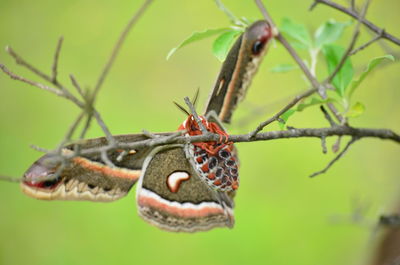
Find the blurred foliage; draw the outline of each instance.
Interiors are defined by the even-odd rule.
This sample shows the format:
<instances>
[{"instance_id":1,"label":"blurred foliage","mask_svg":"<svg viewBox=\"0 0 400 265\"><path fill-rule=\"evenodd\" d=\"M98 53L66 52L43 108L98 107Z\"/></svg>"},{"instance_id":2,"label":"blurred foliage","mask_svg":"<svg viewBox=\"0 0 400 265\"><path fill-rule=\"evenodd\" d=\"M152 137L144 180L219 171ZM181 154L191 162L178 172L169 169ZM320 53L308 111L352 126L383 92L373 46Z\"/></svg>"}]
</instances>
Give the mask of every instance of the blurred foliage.
<instances>
[{"instance_id":1,"label":"blurred foliage","mask_svg":"<svg viewBox=\"0 0 400 265\"><path fill-rule=\"evenodd\" d=\"M388 208L398 192L399 148L395 144L377 140L363 140L354 145L345 157L326 174L312 180L306 176L324 167L334 154L322 155L320 141L313 139L285 140L238 144L241 162L241 186L236 198L236 224L234 230L218 229L198 234L177 234L160 231L141 220L136 214L134 190L125 198L113 203L67 202L44 202L25 197L14 183L0 183L0 264L44 265L49 264L231 264L362 264L370 255L374 236L372 226L378 214ZM114 134L139 132L143 128L154 132L175 130L185 117L172 103L192 94L200 87L200 103L205 101L218 73L220 62L213 57L210 51L211 42L200 42L184 48L167 62L164 57L170 49L195 30L224 27L230 22L212 1L196 1L171 0L155 2L130 34L99 95L97 106ZM53 53L59 36L63 35L65 39L60 61L60 81L69 85L68 75L72 73L88 88L93 86L121 30L142 2L124 0L116 2L102 0L38 1L21 1L2 0L0 6L0 47L10 46L41 69L50 71ZM0 73L1 102L0 107L0 174L18 177L41 155L28 147L31 143L52 149L60 140L79 112L72 104L38 89L13 81ZM230 133L246 133L278 110L294 95L309 87L298 70L277 74L269 71L273 66L294 63L281 45L272 45L243 103L238 110L229 129ZM364 115L351 121L354 126L391 128L400 132L398 98L399 64L393 64L375 69L362 83L362 88L351 98L367 106ZM286 18L300 23L310 33L332 18L343 23L350 21L348 17L326 7L319 6L311 13L307 11L309 1L269 1L266 6L276 22ZM400 3L395 0L388 0L383 4L372 4L367 17L395 35L400 37L400 30L397 26ZM288 124L297 128L328 126L318 108L307 108L290 118ZM356 55L352 60L356 78L360 76L370 60L385 54L377 44ZM256 20L262 18L253 2L226 0L224 4L236 14ZM35 76L17 66L2 48L0 60L16 73L38 80ZM359 206L359 201L370 206L363 218L370 226L352 222L351 218ZM346 48L352 31L345 29L335 44ZM315 69L318 76L328 76L326 66L320 62ZM89 137L102 136L101 130L93 124ZM371 37L363 28L359 45ZM336 137L327 140L328 148L335 143ZM307 50L298 50L305 59L309 55ZM280 129L278 124L272 124L268 130Z\"/></svg>"}]
</instances>

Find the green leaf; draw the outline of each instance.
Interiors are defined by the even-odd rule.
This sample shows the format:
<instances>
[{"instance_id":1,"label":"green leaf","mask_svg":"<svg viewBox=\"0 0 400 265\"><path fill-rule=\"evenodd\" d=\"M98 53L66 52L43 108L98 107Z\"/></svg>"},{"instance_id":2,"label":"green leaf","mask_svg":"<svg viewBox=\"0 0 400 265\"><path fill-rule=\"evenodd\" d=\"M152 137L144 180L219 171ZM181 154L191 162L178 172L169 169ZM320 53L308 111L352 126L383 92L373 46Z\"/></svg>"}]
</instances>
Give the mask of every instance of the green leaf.
<instances>
[{"instance_id":1,"label":"green leaf","mask_svg":"<svg viewBox=\"0 0 400 265\"><path fill-rule=\"evenodd\" d=\"M308 31L304 25L295 23L288 18L284 18L281 24L280 31L292 39L296 41L295 45L302 48L308 49L312 48L312 40Z\"/></svg>"},{"instance_id":2,"label":"green leaf","mask_svg":"<svg viewBox=\"0 0 400 265\"><path fill-rule=\"evenodd\" d=\"M352 82L350 87L348 96L349 98L350 99L355 90L361 83L372 70L381 63L386 60L395 61L395 58L391 55L386 55L378 57L372 59L369 63L367 67L357 80L355 80Z\"/></svg>"},{"instance_id":3,"label":"green leaf","mask_svg":"<svg viewBox=\"0 0 400 265\"><path fill-rule=\"evenodd\" d=\"M362 103L358 102L355 104L354 104L346 114L347 117L353 118L358 117L363 114L365 110L365 106Z\"/></svg>"},{"instance_id":4,"label":"green leaf","mask_svg":"<svg viewBox=\"0 0 400 265\"><path fill-rule=\"evenodd\" d=\"M314 97L311 99L299 104L298 105L296 109L298 112L302 111L307 108L316 105L321 105L334 101L334 100L329 98L327 99L322 99Z\"/></svg>"},{"instance_id":5,"label":"green leaf","mask_svg":"<svg viewBox=\"0 0 400 265\"><path fill-rule=\"evenodd\" d=\"M231 30L221 34L218 38L214 41L212 49L214 55L222 62L224 61L228 53L230 48L234 42L237 35L241 34L243 32L240 30Z\"/></svg>"},{"instance_id":6,"label":"green leaf","mask_svg":"<svg viewBox=\"0 0 400 265\"><path fill-rule=\"evenodd\" d=\"M332 83L336 89L337 93L342 97L344 96L346 88L347 88L353 77L354 73L353 67L350 59L348 57L344 63L340 70L338 71L333 80ZM332 74L341 60L346 50L342 47L334 45L324 45L322 51L325 57L327 63L328 69L329 74Z\"/></svg>"},{"instance_id":7,"label":"green leaf","mask_svg":"<svg viewBox=\"0 0 400 265\"><path fill-rule=\"evenodd\" d=\"M274 67L270 69L270 72L275 73L281 73L288 72L295 69L299 69L297 68L299 67L291 64L279 64Z\"/></svg>"},{"instance_id":8,"label":"green leaf","mask_svg":"<svg viewBox=\"0 0 400 265\"><path fill-rule=\"evenodd\" d=\"M222 32L230 30L229 28L222 28L218 29L210 29L198 32L194 32L186 39L182 42L176 47L172 49L171 49L166 58L167 60L179 49L193 42L201 40L209 37L214 35L222 33Z\"/></svg>"},{"instance_id":9,"label":"green leaf","mask_svg":"<svg viewBox=\"0 0 400 265\"><path fill-rule=\"evenodd\" d=\"M290 116L291 116L297 111L294 109L290 109L288 110L280 116L280 119L282 120L278 120L279 122L279 126L281 130L283 130Z\"/></svg>"},{"instance_id":10,"label":"green leaf","mask_svg":"<svg viewBox=\"0 0 400 265\"><path fill-rule=\"evenodd\" d=\"M316 31L314 36L315 38L315 43L317 48L321 48L324 45L333 43L341 37L343 32L345 28L351 24L351 22L336 22L335 20L331 19L326 22L319 27Z\"/></svg>"}]
</instances>

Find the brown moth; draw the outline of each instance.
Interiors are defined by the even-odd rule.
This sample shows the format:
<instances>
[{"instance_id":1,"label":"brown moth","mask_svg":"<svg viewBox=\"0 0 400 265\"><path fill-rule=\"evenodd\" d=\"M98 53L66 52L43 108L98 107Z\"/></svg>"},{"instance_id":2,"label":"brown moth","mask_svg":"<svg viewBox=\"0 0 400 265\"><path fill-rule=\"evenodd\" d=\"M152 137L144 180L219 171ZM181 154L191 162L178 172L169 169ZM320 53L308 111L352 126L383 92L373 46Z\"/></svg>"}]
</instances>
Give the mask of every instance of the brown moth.
<instances>
[{"instance_id":1,"label":"brown moth","mask_svg":"<svg viewBox=\"0 0 400 265\"><path fill-rule=\"evenodd\" d=\"M24 193L34 198L48 200L83 200L109 202L119 199L126 195L135 183L139 181L137 189L137 202L139 215L148 222L160 228L172 231L192 232L208 230L217 227L233 227L234 222L233 207L233 197L238 186L237 157L236 150L231 143L201 143L194 145L170 145L152 148L148 147L129 150L114 150L107 153L108 157L115 167L105 164L100 154L81 155L73 158L58 172L61 163L48 154L43 156L32 165L24 175L21 187ZM202 118L208 129L221 135L227 135L220 122L229 122L235 108L244 95L272 36L271 29L266 21L258 21L249 27L235 43L223 65L215 86L210 95L206 108L206 115ZM82 151L107 145L106 137L84 140L79 146ZM149 138L142 134L113 136L117 142L132 143ZM74 145L68 145L62 151L65 155L74 152ZM198 132L197 124L191 120L191 128L196 127L192 132ZM120 152L127 152L123 157ZM215 162L216 169L212 171ZM54 178L57 171L58 177Z\"/></svg>"}]
</instances>

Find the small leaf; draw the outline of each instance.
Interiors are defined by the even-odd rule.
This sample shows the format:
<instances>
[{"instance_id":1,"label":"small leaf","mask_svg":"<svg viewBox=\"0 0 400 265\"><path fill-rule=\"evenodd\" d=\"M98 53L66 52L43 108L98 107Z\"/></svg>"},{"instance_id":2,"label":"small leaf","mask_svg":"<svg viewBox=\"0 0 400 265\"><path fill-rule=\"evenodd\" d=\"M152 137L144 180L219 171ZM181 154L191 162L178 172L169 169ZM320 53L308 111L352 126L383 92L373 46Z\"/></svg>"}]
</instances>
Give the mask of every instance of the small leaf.
<instances>
[{"instance_id":1,"label":"small leaf","mask_svg":"<svg viewBox=\"0 0 400 265\"><path fill-rule=\"evenodd\" d=\"M357 103L353 105L347 113L346 116L352 118L358 117L363 114L365 110L365 106L362 103L358 102Z\"/></svg>"},{"instance_id":2,"label":"small leaf","mask_svg":"<svg viewBox=\"0 0 400 265\"><path fill-rule=\"evenodd\" d=\"M351 81L353 77L354 73L353 67L350 59L348 57L341 68L337 73L333 79L332 83L336 89L337 93L342 97L343 97L346 89ZM322 50L326 60L329 74L332 74L341 60L346 50L342 47L334 45L324 45Z\"/></svg>"},{"instance_id":3,"label":"small leaf","mask_svg":"<svg viewBox=\"0 0 400 265\"><path fill-rule=\"evenodd\" d=\"M230 30L229 28L222 28L218 29L210 29L198 32L194 32L187 38L176 47L172 49L171 49L166 58L167 60L179 49L193 42L201 40L214 35L222 33L222 32Z\"/></svg>"},{"instance_id":4,"label":"small leaf","mask_svg":"<svg viewBox=\"0 0 400 265\"><path fill-rule=\"evenodd\" d=\"M391 55L385 55L383 56L377 57L372 59L369 63L367 67L357 80L353 80L350 87L348 96L349 98L350 99L355 90L361 83L372 70L381 63L386 60L395 61L395 58Z\"/></svg>"},{"instance_id":5,"label":"small leaf","mask_svg":"<svg viewBox=\"0 0 400 265\"><path fill-rule=\"evenodd\" d=\"M297 68L299 67L291 64L279 64L274 67L270 69L270 72L275 73L281 73L288 72L295 69L299 69Z\"/></svg>"},{"instance_id":6,"label":"small leaf","mask_svg":"<svg viewBox=\"0 0 400 265\"><path fill-rule=\"evenodd\" d=\"M334 101L334 100L329 98L327 99L322 99L314 97L309 100L299 104L298 105L296 109L296 110L300 112L309 107L316 105L321 105Z\"/></svg>"},{"instance_id":7,"label":"small leaf","mask_svg":"<svg viewBox=\"0 0 400 265\"><path fill-rule=\"evenodd\" d=\"M330 20L329 20L323 24L316 30L315 35L315 43L317 48L321 48L324 45L333 43L340 38L345 28L351 24L351 22L346 22L344 23L340 22L336 22L336 21L332 19Z\"/></svg>"},{"instance_id":8,"label":"small leaf","mask_svg":"<svg viewBox=\"0 0 400 265\"><path fill-rule=\"evenodd\" d=\"M308 31L304 25L295 23L288 18L284 18L281 24L280 31L288 36L292 39L296 41L297 46L303 48L308 49L312 48L312 40Z\"/></svg>"},{"instance_id":9,"label":"small leaf","mask_svg":"<svg viewBox=\"0 0 400 265\"><path fill-rule=\"evenodd\" d=\"M242 33L242 31L240 30L231 30L221 34L218 38L214 41L212 49L213 50L213 54L222 62L224 61L228 53L230 48L232 45L234 41L236 36Z\"/></svg>"},{"instance_id":10,"label":"small leaf","mask_svg":"<svg viewBox=\"0 0 400 265\"><path fill-rule=\"evenodd\" d=\"M290 116L291 116L297 111L294 109L290 109L288 110L280 116L279 125L280 129L283 130Z\"/></svg>"}]
</instances>

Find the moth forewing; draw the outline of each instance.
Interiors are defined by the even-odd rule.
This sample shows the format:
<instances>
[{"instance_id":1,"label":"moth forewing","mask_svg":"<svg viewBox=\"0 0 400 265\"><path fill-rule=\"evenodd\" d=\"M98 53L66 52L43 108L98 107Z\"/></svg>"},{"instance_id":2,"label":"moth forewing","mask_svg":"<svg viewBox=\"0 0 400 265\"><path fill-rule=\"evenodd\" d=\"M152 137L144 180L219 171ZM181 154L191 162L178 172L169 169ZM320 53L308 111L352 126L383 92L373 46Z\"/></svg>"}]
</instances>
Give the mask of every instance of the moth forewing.
<instances>
[{"instance_id":1,"label":"moth forewing","mask_svg":"<svg viewBox=\"0 0 400 265\"><path fill-rule=\"evenodd\" d=\"M257 71L262 58L263 58L269 43L273 36L272 28L267 21L262 20L256 22L249 26L241 36L237 40L229 52L222 66L213 89L210 94L205 112L206 114L213 110L216 113L222 122L229 123L234 111L238 104L244 97L253 77Z\"/></svg>"},{"instance_id":2,"label":"moth forewing","mask_svg":"<svg viewBox=\"0 0 400 265\"><path fill-rule=\"evenodd\" d=\"M46 154L36 161L26 172L21 183L21 188L24 193L34 198L48 200L83 200L107 202L116 200L126 195L139 178L141 173L141 169L146 156L150 153L151 148L143 148L139 149L121 150L122 149L111 150L106 154L116 167L112 167L104 163L99 152L86 155L80 155L72 158L60 169L61 163L54 155ZM81 151L104 146L107 144L107 139L103 137L83 141L78 145ZM148 139L148 137L142 134L132 134L115 136L115 141L126 143L133 143L139 141ZM62 151L64 155L73 154L75 145L70 145L65 147ZM124 151L126 155L120 155Z\"/></svg>"}]
</instances>

